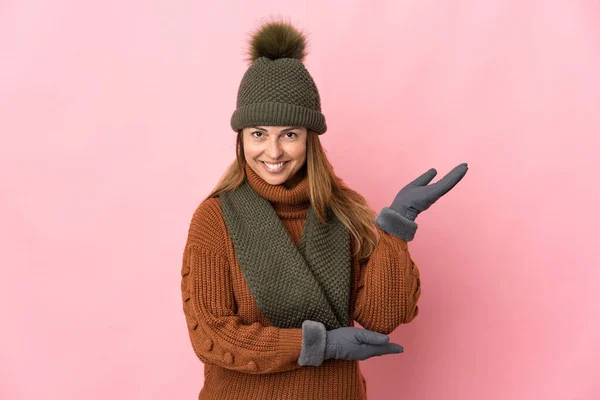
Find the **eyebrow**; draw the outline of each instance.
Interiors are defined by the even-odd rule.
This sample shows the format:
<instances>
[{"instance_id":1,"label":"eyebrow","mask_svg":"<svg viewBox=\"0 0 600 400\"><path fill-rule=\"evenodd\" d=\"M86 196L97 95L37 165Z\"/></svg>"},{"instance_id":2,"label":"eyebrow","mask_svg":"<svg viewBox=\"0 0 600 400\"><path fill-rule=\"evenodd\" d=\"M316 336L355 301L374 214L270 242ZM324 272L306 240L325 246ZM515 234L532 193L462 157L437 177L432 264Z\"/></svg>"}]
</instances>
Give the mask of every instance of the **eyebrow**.
<instances>
[{"instance_id":1,"label":"eyebrow","mask_svg":"<svg viewBox=\"0 0 600 400\"><path fill-rule=\"evenodd\" d=\"M285 132L297 129L301 129L303 127L297 126L293 126L295 127L285 128L287 129L282 129L281 132ZM253 126L250 128L253 128L258 129L258 130L267 132L267 129L262 128L257 126Z\"/></svg>"}]
</instances>

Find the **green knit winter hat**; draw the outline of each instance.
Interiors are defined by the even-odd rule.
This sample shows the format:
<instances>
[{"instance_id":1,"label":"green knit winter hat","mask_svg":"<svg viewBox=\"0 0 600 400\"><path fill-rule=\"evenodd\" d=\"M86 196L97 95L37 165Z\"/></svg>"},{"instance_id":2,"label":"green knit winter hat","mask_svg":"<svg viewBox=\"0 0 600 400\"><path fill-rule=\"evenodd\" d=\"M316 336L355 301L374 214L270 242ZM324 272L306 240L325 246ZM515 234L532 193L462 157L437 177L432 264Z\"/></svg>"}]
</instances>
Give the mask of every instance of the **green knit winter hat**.
<instances>
[{"instance_id":1,"label":"green knit winter hat","mask_svg":"<svg viewBox=\"0 0 600 400\"><path fill-rule=\"evenodd\" d=\"M262 25L252 36L248 59L251 65L242 78L237 97L237 107L231 118L231 127L236 132L245 127L254 126L302 126L319 134L325 133L327 129L325 118L321 111L320 95L314 81L303 63L306 52L306 36L289 23L282 21L274 21Z\"/></svg>"}]
</instances>

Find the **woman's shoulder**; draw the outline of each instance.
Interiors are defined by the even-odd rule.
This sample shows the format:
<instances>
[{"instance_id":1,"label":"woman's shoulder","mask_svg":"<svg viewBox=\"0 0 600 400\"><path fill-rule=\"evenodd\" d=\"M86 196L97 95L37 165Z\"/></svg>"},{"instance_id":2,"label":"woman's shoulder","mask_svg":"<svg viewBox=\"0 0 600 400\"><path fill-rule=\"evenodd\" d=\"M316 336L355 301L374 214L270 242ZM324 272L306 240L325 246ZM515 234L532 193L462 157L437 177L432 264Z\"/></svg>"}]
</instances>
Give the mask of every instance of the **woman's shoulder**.
<instances>
[{"instance_id":1,"label":"woman's shoulder","mask_svg":"<svg viewBox=\"0 0 600 400\"><path fill-rule=\"evenodd\" d=\"M211 218L216 219L222 218L222 214L220 206L220 200L218 196L206 199L199 204L195 210L193 215L192 220L199 219Z\"/></svg>"},{"instance_id":2,"label":"woman's shoulder","mask_svg":"<svg viewBox=\"0 0 600 400\"><path fill-rule=\"evenodd\" d=\"M188 232L188 243L210 249L225 256L226 252L225 243L226 243L227 231L221 208L219 197L213 197L205 200L198 205L193 214Z\"/></svg>"}]
</instances>

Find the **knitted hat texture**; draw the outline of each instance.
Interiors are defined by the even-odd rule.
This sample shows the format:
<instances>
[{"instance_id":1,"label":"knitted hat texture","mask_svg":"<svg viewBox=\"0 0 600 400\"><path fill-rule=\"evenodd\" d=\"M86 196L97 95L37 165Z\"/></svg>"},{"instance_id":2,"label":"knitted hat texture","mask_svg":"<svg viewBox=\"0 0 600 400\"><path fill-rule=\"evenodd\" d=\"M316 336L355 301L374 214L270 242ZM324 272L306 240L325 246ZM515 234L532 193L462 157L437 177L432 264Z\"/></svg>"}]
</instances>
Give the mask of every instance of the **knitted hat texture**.
<instances>
[{"instance_id":1,"label":"knitted hat texture","mask_svg":"<svg viewBox=\"0 0 600 400\"><path fill-rule=\"evenodd\" d=\"M306 36L289 23L282 21L273 21L263 25L253 34L249 51L250 66L243 76L238 92L236 109L231 118L231 127L235 131L252 126L302 126L319 134L325 133L327 129L325 118L321 111L320 95L313 79L303 63L306 52Z\"/></svg>"}]
</instances>

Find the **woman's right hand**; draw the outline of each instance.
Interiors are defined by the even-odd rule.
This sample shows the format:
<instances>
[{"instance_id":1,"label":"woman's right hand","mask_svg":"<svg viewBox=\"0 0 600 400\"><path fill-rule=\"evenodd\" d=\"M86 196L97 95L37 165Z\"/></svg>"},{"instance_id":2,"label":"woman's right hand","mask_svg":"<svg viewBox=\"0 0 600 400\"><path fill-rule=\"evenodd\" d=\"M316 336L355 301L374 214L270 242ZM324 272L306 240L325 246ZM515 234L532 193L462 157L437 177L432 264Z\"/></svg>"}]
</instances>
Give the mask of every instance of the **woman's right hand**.
<instances>
[{"instance_id":1,"label":"woman's right hand","mask_svg":"<svg viewBox=\"0 0 600 400\"><path fill-rule=\"evenodd\" d=\"M390 343L387 335L356 327L343 327L327 331L323 323L315 321L305 320L302 325L302 349L297 363L303 366L320 366L325 359L364 360L374 356L404 352L402 346L394 343Z\"/></svg>"},{"instance_id":2,"label":"woman's right hand","mask_svg":"<svg viewBox=\"0 0 600 400\"><path fill-rule=\"evenodd\" d=\"M387 354L402 353L404 348L398 344L389 342L389 337L384 334L356 327L343 327L327 331L325 354L324 358L329 359L364 360L374 356L379 356Z\"/></svg>"}]
</instances>

